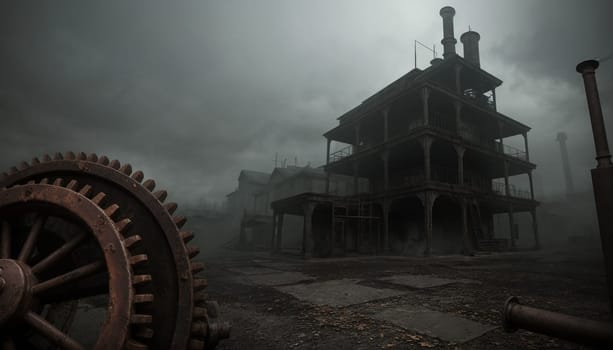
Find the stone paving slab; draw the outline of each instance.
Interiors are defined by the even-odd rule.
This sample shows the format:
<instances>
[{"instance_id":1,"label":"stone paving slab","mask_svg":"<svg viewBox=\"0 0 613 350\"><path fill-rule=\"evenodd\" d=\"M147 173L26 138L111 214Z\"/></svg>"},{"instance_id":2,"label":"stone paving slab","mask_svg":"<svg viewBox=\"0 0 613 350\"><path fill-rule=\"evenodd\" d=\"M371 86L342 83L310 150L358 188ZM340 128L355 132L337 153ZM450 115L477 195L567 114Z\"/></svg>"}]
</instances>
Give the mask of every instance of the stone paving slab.
<instances>
[{"instance_id":1,"label":"stone paving slab","mask_svg":"<svg viewBox=\"0 0 613 350\"><path fill-rule=\"evenodd\" d=\"M305 301L318 305L327 305L335 307L343 307L395 296L406 294L406 292L390 289L383 289L364 286L358 284L359 279L340 279L306 284L278 287L276 289L282 292L290 294L299 299Z\"/></svg>"},{"instance_id":2,"label":"stone paving slab","mask_svg":"<svg viewBox=\"0 0 613 350\"><path fill-rule=\"evenodd\" d=\"M462 343L476 338L498 327L480 323L451 314L432 310L420 306L404 305L403 306L395 307L384 310L374 315L373 318L389 322L405 329L451 342Z\"/></svg>"},{"instance_id":3,"label":"stone paving slab","mask_svg":"<svg viewBox=\"0 0 613 350\"><path fill-rule=\"evenodd\" d=\"M244 275L255 275L266 274L277 273L280 271L264 267L246 266L243 267L237 267L229 268L226 270Z\"/></svg>"},{"instance_id":4,"label":"stone paving slab","mask_svg":"<svg viewBox=\"0 0 613 350\"><path fill-rule=\"evenodd\" d=\"M441 278L429 275L422 275L404 274L399 275L394 275L389 277L381 278L382 281L388 282L420 289L443 286L454 283L481 283L473 280L463 279L453 279Z\"/></svg>"},{"instance_id":5,"label":"stone paving slab","mask_svg":"<svg viewBox=\"0 0 613 350\"><path fill-rule=\"evenodd\" d=\"M251 284L269 286L278 286L298 283L303 282L313 281L315 279L310 276L300 272L288 272L274 271L274 273L258 274L254 274L242 276L237 276L235 280L240 283L245 284Z\"/></svg>"}]
</instances>

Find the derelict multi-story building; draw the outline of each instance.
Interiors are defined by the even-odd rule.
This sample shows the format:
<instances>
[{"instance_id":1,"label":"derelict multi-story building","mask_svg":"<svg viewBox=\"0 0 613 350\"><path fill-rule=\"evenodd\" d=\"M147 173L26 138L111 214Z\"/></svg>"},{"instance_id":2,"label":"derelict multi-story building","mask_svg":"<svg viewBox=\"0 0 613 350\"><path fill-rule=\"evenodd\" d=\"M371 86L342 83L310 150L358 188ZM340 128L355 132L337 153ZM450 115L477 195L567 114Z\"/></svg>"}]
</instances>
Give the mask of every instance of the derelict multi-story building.
<instances>
[{"instance_id":1,"label":"derelict multi-story building","mask_svg":"<svg viewBox=\"0 0 613 350\"><path fill-rule=\"evenodd\" d=\"M326 173L354 176L356 187L353 196L306 193L273 202L273 248L280 251L283 246L283 214L304 215L303 250L304 255L331 255L348 252L446 253L512 249L518 236L515 213L526 212L531 214L535 247L539 246L535 211L538 204L533 197L532 172L536 166L530 162L528 147L529 127L499 112L496 106L496 88L502 84L501 80L481 68L479 53L479 33L470 30L460 36L464 51L464 58L456 54L453 20L456 11L451 7L443 7L440 12L443 19L443 59L435 58L426 70L415 68L340 117L338 125L324 134L327 141ZM507 215L508 231L506 238L494 233L494 214ZM508 179L522 174L528 175L529 191L519 191ZM504 140L523 135L523 150L509 147ZM359 192L358 178L368 178L368 192ZM331 142L346 144L345 148L331 153Z\"/></svg>"}]
</instances>

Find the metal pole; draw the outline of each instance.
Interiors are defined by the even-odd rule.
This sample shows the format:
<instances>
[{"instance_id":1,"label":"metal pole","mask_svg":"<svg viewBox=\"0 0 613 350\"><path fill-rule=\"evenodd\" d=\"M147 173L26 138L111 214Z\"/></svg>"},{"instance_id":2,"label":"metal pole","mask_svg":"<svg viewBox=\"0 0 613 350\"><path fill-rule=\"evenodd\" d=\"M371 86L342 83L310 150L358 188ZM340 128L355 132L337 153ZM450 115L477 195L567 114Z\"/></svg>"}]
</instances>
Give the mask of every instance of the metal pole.
<instances>
[{"instance_id":1,"label":"metal pole","mask_svg":"<svg viewBox=\"0 0 613 350\"><path fill-rule=\"evenodd\" d=\"M578 64L576 68L577 72L581 73L583 77L596 151L596 159L598 163L597 167L591 170L594 195L595 200L603 253L607 277L610 307L613 311L613 218L611 214L613 211L613 164L611 164L611 156L609 150L604 122L595 75L595 71L600 64L594 60L588 60Z\"/></svg>"},{"instance_id":2,"label":"metal pole","mask_svg":"<svg viewBox=\"0 0 613 350\"><path fill-rule=\"evenodd\" d=\"M582 344L607 348L613 347L613 324L609 323L599 322L591 320L521 305L517 297L514 296L507 299L504 308L504 329L508 332L514 332L519 328L571 341Z\"/></svg>"}]
</instances>

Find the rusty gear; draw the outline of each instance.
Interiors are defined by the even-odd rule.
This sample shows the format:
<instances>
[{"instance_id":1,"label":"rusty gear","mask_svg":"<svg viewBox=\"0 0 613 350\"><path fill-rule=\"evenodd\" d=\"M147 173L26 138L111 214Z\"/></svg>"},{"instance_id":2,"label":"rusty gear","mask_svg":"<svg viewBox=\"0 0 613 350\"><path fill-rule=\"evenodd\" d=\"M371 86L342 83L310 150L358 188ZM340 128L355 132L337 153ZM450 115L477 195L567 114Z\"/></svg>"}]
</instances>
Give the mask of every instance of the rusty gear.
<instances>
[{"instance_id":1,"label":"rusty gear","mask_svg":"<svg viewBox=\"0 0 613 350\"><path fill-rule=\"evenodd\" d=\"M205 268L203 264L192 260L199 252L198 248L186 245L193 237L192 233L181 230L186 221L185 217L173 215L177 208L177 203L164 203L168 193L162 190L155 191L155 182L151 180L143 181L145 175L140 171L133 172L129 164L121 165L119 161L91 154L67 152L53 156L45 155L41 161L35 157L30 163L23 162L17 167L13 167L8 174L0 175L0 188L48 178L61 178L89 184L94 192L105 192L113 202L118 203L117 216L131 218L132 224L124 234L127 240L138 234L143 239L132 254L156 257L141 266L134 266L135 273L151 276L151 281L144 286L143 293L158 296L143 307L144 313L151 316L152 322L148 327L131 326L139 345L132 348L173 349L193 349L214 348L218 340L229 336L229 325L209 316L207 310L206 279L195 276Z\"/></svg>"},{"instance_id":2,"label":"rusty gear","mask_svg":"<svg viewBox=\"0 0 613 350\"><path fill-rule=\"evenodd\" d=\"M152 297L135 294L135 285L150 278L146 276L133 274L131 265L148 261L146 256L132 255L130 251L135 239L124 239L122 234L130 224L130 219L111 219L118 208L116 204L104 205L106 194L93 192L89 185L80 186L74 179L62 188L63 179L56 179L50 185L45 177L40 183L18 186L0 191L0 270L5 284L0 293L0 339L4 349L31 348L36 337L44 340L47 347L51 344L62 349L81 349L85 348L50 320L50 307L69 300L75 300L102 294L108 294L107 318L100 329L94 349L121 348L125 345L139 344L131 338L130 323L149 323L152 316L139 313L139 301ZM59 232L54 232L50 227L62 227Z\"/></svg>"}]
</instances>

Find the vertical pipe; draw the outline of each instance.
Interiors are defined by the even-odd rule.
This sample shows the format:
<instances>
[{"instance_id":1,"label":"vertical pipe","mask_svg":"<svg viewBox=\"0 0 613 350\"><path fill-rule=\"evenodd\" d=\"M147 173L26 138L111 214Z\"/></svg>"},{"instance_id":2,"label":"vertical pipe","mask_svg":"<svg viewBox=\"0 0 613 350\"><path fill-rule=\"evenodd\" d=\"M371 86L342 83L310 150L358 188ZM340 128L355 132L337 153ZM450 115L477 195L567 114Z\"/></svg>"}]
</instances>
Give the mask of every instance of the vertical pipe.
<instances>
[{"instance_id":1,"label":"vertical pipe","mask_svg":"<svg viewBox=\"0 0 613 350\"><path fill-rule=\"evenodd\" d=\"M603 253L606 271L610 305L610 309L613 310L613 218L611 214L613 211L613 166L611 162L603 116L599 98L595 75L595 71L598 67L599 63L593 60L581 62L577 65L576 70L583 75L585 88L596 151L596 159L598 163L596 168L591 170L594 194L596 206Z\"/></svg>"}]
</instances>

